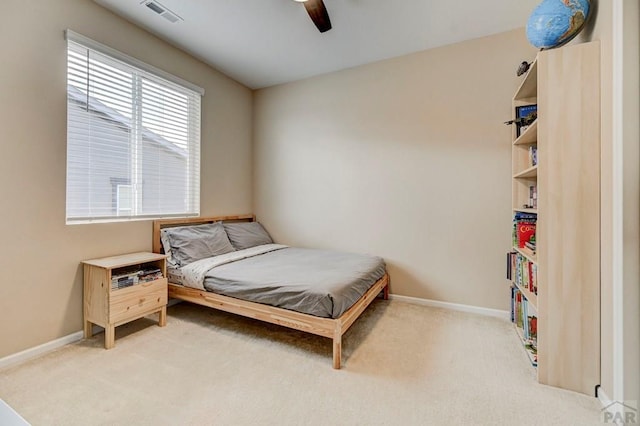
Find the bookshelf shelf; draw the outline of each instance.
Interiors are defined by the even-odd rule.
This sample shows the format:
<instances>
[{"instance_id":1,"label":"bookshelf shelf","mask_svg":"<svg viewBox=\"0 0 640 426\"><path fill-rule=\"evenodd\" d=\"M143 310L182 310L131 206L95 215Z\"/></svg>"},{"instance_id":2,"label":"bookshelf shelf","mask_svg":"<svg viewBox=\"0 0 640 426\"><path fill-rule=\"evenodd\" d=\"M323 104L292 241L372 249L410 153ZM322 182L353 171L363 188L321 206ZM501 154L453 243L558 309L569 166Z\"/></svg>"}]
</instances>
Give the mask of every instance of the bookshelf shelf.
<instances>
[{"instance_id":1,"label":"bookshelf shelf","mask_svg":"<svg viewBox=\"0 0 640 426\"><path fill-rule=\"evenodd\" d=\"M536 58L533 62L528 72L523 81L519 87L514 97L515 100L524 100L533 98L537 98L537 74L538 62Z\"/></svg>"},{"instance_id":2,"label":"bookshelf shelf","mask_svg":"<svg viewBox=\"0 0 640 426\"><path fill-rule=\"evenodd\" d=\"M538 172L538 166L534 165L514 175L513 177L517 179L522 178L537 178Z\"/></svg>"},{"instance_id":3,"label":"bookshelf shelf","mask_svg":"<svg viewBox=\"0 0 640 426\"><path fill-rule=\"evenodd\" d=\"M528 301L530 306L533 306L534 309L537 314L537 295L533 293L526 288L514 282L513 284L517 286L517 288L521 291Z\"/></svg>"},{"instance_id":4,"label":"bookshelf shelf","mask_svg":"<svg viewBox=\"0 0 640 426\"><path fill-rule=\"evenodd\" d=\"M538 213L538 209L536 208L514 208L513 211L515 212L519 212L532 214L536 214Z\"/></svg>"},{"instance_id":5,"label":"bookshelf shelf","mask_svg":"<svg viewBox=\"0 0 640 426\"><path fill-rule=\"evenodd\" d=\"M532 252L532 251L525 247L522 248L514 247L515 252L516 251L533 263L537 265L537 258L536 254Z\"/></svg>"},{"instance_id":6,"label":"bookshelf shelf","mask_svg":"<svg viewBox=\"0 0 640 426\"><path fill-rule=\"evenodd\" d=\"M523 330L519 328L520 327L514 325L517 335L524 349L527 356L534 367L537 367L537 353L534 353L528 345L527 341L525 339L523 334Z\"/></svg>"},{"instance_id":7,"label":"bookshelf shelf","mask_svg":"<svg viewBox=\"0 0 640 426\"><path fill-rule=\"evenodd\" d=\"M537 118L513 143L513 145L529 145L537 143L538 125Z\"/></svg>"}]
</instances>

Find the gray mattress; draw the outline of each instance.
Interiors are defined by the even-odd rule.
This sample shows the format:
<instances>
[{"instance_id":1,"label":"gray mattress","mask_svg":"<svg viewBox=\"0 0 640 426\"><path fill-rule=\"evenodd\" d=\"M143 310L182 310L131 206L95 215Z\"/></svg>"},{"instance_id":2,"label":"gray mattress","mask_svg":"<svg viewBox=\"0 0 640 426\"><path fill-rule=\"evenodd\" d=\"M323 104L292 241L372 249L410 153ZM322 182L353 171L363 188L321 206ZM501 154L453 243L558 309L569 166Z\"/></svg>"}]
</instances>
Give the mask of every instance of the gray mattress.
<instances>
[{"instance_id":1,"label":"gray mattress","mask_svg":"<svg viewBox=\"0 0 640 426\"><path fill-rule=\"evenodd\" d=\"M274 306L320 317L338 318L347 310L379 279L385 274L385 262L379 257L322 250L289 247L215 267L206 273L204 286L208 291L240 299Z\"/></svg>"}]
</instances>

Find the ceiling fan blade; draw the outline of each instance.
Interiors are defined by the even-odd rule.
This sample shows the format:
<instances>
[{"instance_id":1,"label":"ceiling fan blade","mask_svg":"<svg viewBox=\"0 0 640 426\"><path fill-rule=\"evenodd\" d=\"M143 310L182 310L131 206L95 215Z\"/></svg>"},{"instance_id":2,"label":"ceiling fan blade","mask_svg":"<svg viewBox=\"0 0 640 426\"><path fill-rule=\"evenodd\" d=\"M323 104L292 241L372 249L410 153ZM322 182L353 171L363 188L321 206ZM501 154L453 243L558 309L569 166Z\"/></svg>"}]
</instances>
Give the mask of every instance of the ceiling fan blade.
<instances>
[{"instance_id":1,"label":"ceiling fan blade","mask_svg":"<svg viewBox=\"0 0 640 426\"><path fill-rule=\"evenodd\" d=\"M311 19L314 23L320 32L323 33L331 29L332 27L328 13L326 8L322 0L308 0L303 3Z\"/></svg>"}]
</instances>

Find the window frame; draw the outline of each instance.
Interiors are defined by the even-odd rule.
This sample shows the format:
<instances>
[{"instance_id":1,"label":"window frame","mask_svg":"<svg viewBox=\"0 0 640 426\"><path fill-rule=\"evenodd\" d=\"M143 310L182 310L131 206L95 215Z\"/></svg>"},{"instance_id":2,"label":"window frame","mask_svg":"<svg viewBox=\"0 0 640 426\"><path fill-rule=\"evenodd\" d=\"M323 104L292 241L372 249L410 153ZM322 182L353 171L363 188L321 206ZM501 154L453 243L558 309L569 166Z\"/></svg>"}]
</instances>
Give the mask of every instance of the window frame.
<instances>
[{"instance_id":1,"label":"window frame","mask_svg":"<svg viewBox=\"0 0 640 426\"><path fill-rule=\"evenodd\" d=\"M127 182L118 182L113 189L113 206L115 210L113 215L70 215L69 192L70 177L69 161L67 158L67 183L65 212L66 224L74 224L131 221L173 217L198 217L200 213L200 198L201 134L202 126L200 121L202 112L201 99L205 92L202 88L182 79L86 37L67 29L64 34L68 44L67 49L67 57L70 53L71 43L105 56L109 59L117 61L137 72L142 72L152 84L157 84L158 80L163 80L174 86L178 87L186 93L191 93L191 98L197 96L197 134L194 141L192 133L187 141L187 154L189 159L185 165L184 172L188 179L196 179L185 187L185 192L189 201L185 201L185 211L181 213L166 213L142 214L142 189L135 180L142 181L142 175L133 177ZM123 215L120 208L120 200L118 187L122 184L128 185L134 193L141 194L133 202L131 215ZM146 131L139 120L135 127L131 127L132 132L136 131L141 133ZM141 91L133 89L132 96L136 97L136 102L142 102ZM67 149L69 149L70 133L67 128ZM67 80L70 72L69 64L67 65ZM67 110L70 105L69 97L67 99ZM192 156L197 155L197 164ZM193 143L197 144L194 154ZM192 128L188 128L187 133L191 133ZM67 94L70 89L67 82ZM186 114L192 114L191 108ZM142 144L141 140L134 143ZM88 173L94 173L93 169ZM111 184L114 185L113 178Z\"/></svg>"}]
</instances>

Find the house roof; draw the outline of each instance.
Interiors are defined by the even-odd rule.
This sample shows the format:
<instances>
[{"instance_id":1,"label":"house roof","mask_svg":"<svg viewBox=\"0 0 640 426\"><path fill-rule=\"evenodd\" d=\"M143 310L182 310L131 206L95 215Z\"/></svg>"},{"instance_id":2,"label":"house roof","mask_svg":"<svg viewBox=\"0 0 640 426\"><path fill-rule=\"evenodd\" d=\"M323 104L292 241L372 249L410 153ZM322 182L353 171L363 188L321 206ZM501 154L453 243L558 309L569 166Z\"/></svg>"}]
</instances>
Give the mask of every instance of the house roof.
<instances>
[{"instance_id":1,"label":"house roof","mask_svg":"<svg viewBox=\"0 0 640 426\"><path fill-rule=\"evenodd\" d=\"M114 109L108 106L94 97L89 96L74 86L68 84L68 97L72 99L75 103L86 108L87 104L92 111L96 112L102 116L106 117L110 120L121 124L124 128L131 128L132 124L132 120ZM152 131L143 127L142 135L144 140L157 144L168 151L173 153L181 157L187 157L187 150L181 147Z\"/></svg>"}]
</instances>

